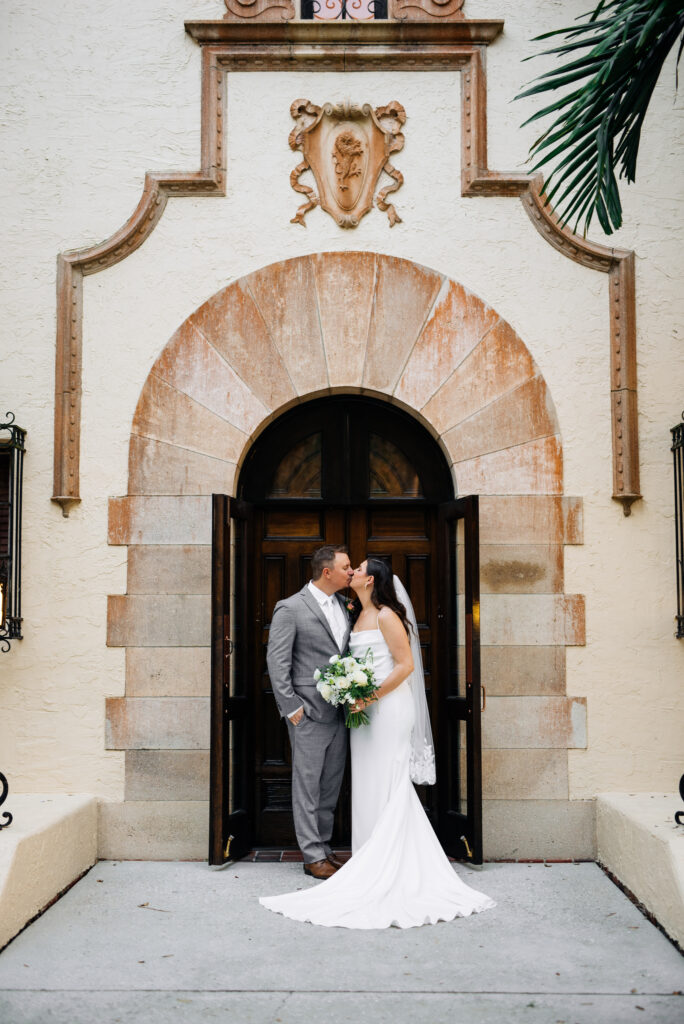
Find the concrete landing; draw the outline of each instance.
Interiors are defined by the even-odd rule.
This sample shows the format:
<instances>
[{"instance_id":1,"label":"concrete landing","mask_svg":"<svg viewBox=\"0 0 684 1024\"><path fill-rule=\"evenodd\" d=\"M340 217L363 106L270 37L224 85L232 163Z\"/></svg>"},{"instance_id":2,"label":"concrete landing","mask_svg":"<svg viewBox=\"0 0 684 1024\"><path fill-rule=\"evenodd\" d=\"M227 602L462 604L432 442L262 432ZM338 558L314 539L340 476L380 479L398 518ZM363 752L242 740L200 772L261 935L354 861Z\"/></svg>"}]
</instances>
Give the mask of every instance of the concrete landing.
<instances>
[{"instance_id":1,"label":"concrete landing","mask_svg":"<svg viewBox=\"0 0 684 1024\"><path fill-rule=\"evenodd\" d=\"M653 915L669 935L684 949L684 827L675 824L674 811L684 810L679 794L646 794L604 793L597 797L597 843L599 860Z\"/></svg>"},{"instance_id":2,"label":"concrete landing","mask_svg":"<svg viewBox=\"0 0 684 1024\"><path fill-rule=\"evenodd\" d=\"M257 902L258 895L280 893L311 883L297 863L239 863L217 871L199 863L101 862L0 954L0 1019L5 1024L149 1024L227 1022L238 1024L305 1024L322 1019L328 1024L454 1024L624 1024L681 1024L684 1014L684 970L684 958L657 928L650 924L595 864L486 864L481 872L458 865L460 876L498 901L496 909L469 918L416 929L362 932L302 925L266 911Z\"/></svg>"},{"instance_id":3,"label":"concrete landing","mask_svg":"<svg viewBox=\"0 0 684 1024\"><path fill-rule=\"evenodd\" d=\"M13 820L0 834L0 950L29 921L95 862L97 855L97 799L88 794L11 794L3 808L12 814Z\"/></svg>"}]
</instances>

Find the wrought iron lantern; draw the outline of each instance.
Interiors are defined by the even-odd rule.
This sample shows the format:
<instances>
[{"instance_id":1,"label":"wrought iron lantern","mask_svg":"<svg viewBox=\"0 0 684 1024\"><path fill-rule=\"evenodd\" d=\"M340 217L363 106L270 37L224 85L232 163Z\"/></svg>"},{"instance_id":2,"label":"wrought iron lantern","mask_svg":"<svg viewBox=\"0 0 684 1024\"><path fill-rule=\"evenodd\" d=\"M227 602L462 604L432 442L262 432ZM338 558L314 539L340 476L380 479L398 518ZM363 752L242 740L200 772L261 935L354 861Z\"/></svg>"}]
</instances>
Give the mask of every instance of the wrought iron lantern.
<instances>
[{"instance_id":1,"label":"wrought iron lantern","mask_svg":"<svg viewBox=\"0 0 684 1024\"><path fill-rule=\"evenodd\" d=\"M14 414L8 412L6 423L0 423L0 651L9 652L11 640L21 639L21 531L22 509L22 483L25 430L14 424Z\"/></svg>"},{"instance_id":2,"label":"wrought iron lantern","mask_svg":"<svg viewBox=\"0 0 684 1024\"><path fill-rule=\"evenodd\" d=\"M673 438L672 448L674 465L674 483L676 558L677 605L676 621L677 625L675 636L684 639L684 422L680 422L671 431Z\"/></svg>"}]
</instances>

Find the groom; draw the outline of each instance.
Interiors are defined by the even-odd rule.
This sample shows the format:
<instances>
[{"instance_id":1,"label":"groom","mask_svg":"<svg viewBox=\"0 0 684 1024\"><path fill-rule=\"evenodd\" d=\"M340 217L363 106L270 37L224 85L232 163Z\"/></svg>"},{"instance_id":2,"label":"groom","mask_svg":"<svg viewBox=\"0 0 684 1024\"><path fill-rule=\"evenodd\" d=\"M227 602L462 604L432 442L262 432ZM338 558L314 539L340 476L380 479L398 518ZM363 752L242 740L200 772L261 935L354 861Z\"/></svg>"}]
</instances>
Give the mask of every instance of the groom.
<instances>
[{"instance_id":1,"label":"groom","mask_svg":"<svg viewBox=\"0 0 684 1024\"><path fill-rule=\"evenodd\" d=\"M324 666L332 655L346 650L351 625L345 605L338 593L349 585L353 572L345 546L325 545L314 552L312 559L312 580L294 595L276 604L269 632L267 663L272 688L281 717L286 717L292 752L292 799L295 830L304 861L304 872L318 879L329 878L341 865L330 849L335 809L344 771L347 745L347 731L340 710L326 703L318 692L313 676L315 669Z\"/></svg>"}]
</instances>

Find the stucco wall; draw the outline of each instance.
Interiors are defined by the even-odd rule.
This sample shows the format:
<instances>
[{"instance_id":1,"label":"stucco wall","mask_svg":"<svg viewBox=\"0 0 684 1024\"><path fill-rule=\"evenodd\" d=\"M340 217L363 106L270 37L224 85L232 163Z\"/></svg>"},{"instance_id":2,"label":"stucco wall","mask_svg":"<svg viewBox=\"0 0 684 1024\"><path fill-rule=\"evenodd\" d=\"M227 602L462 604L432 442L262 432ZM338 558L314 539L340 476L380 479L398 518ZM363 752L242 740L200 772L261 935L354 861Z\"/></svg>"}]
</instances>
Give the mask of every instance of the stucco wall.
<instances>
[{"instance_id":1,"label":"stucco wall","mask_svg":"<svg viewBox=\"0 0 684 1024\"><path fill-rule=\"evenodd\" d=\"M199 166L199 53L181 25L185 17L221 17L222 3L175 0L165 4L129 0L55 8L35 1L4 7L3 95L7 96L2 148L5 235L0 403L27 429L23 570L24 639L0 658L1 765L16 792L87 790L114 801L123 796L123 755L105 749L104 698L124 693L123 652L106 647L106 595L126 592L125 548L107 547L107 498L126 493L128 436L138 395L150 368L174 330L205 299L232 280L278 260L318 251L368 249L414 260L463 283L512 324L535 358L553 396L564 443L565 493L584 498L584 545L566 549L566 592L586 595L587 646L568 650L567 693L588 698L588 749L570 752L570 795L579 799L609 789L670 790L681 772L684 643L673 640L674 556L669 431L684 407L682 324L681 174L684 104L674 96L674 59L660 81L644 131L638 183L624 193L626 226L613 240L636 251L642 500L627 520L611 498L607 278L562 258L533 230L518 200L460 198L459 77L456 73L231 74L228 83L228 195L224 198L173 199L152 237L126 261L85 281L81 497L68 519L50 502L55 318L54 259L58 251L99 241L120 226L138 202L145 170L192 170ZM287 147L290 102L301 96L318 102L348 98L377 105L396 98L407 108L406 146L395 162L406 178L394 202L404 222L390 230L385 216L374 209L354 232L343 232L319 209L308 214L306 228L288 223L300 201L288 181L297 159ZM467 1L468 16L505 17L506 33L488 52L490 167L521 170L534 129L519 130L530 105L510 101L535 68L521 63L534 33L572 20L585 3Z\"/></svg>"}]
</instances>

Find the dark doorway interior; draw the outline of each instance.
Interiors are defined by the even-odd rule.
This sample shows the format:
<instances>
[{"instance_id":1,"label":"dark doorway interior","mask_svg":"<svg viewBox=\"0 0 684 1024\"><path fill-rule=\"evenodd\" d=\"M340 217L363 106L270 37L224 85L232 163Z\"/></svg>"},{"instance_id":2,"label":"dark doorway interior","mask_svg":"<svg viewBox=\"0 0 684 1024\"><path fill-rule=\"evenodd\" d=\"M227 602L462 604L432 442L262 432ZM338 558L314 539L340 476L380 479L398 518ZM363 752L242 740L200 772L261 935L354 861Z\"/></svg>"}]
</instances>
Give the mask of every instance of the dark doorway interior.
<instances>
[{"instance_id":1,"label":"dark doorway interior","mask_svg":"<svg viewBox=\"0 0 684 1024\"><path fill-rule=\"evenodd\" d=\"M265 656L271 614L277 601L301 588L310 578L309 564L312 551L323 543L347 543L354 566L368 554L381 555L404 581L414 602L423 652L428 700L431 696L436 575L433 571L437 503L452 497L451 475L443 455L427 431L410 416L386 403L357 396L332 396L295 408L272 424L253 446L240 477L238 496L254 506L253 545L255 627L251 637L251 659L254 666L255 782L255 843L260 846L295 846L290 799L290 751L285 724L279 720L266 669ZM348 846L351 828L348 776L344 782L338 809L334 843ZM433 793L426 789L429 811Z\"/></svg>"},{"instance_id":2,"label":"dark doorway interior","mask_svg":"<svg viewBox=\"0 0 684 1024\"><path fill-rule=\"evenodd\" d=\"M420 797L439 832L444 832L450 807L455 809L465 777L456 779L462 759L452 742L466 718L464 676L462 608L445 601L445 581L454 579L463 556L449 539L444 510L453 498L452 476L442 451L425 428L405 412L387 403L362 396L325 396L294 408L271 423L254 444L241 471L236 499L214 496L214 601L212 705L212 782L213 864L227 858L221 835L238 836L229 855L244 853L243 847L297 847L292 824L290 751L285 724L279 719L264 660L271 617L276 601L300 589L309 580L311 552L323 543L346 543L355 566L369 553L384 558L405 583L415 606L436 746L449 754L448 787L425 787ZM349 782L346 778L340 799L333 842L338 846L350 845ZM453 698L453 715L445 703ZM463 585L449 587L464 593Z\"/></svg>"}]
</instances>

